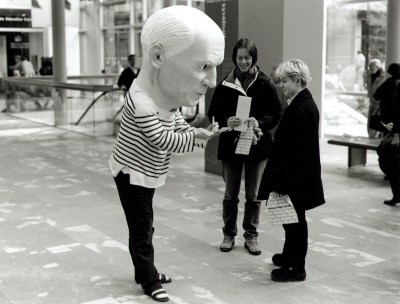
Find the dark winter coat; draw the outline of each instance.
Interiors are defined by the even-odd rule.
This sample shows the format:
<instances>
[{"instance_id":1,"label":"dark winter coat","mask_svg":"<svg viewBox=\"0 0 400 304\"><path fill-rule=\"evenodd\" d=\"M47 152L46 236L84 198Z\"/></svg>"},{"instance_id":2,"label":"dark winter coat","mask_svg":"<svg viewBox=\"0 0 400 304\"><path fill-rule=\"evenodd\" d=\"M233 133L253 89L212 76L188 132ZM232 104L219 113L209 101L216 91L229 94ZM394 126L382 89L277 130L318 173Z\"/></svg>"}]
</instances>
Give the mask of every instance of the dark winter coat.
<instances>
[{"instance_id":1,"label":"dark winter coat","mask_svg":"<svg viewBox=\"0 0 400 304\"><path fill-rule=\"evenodd\" d=\"M393 122L395 113L395 107L397 95L397 87L400 82L400 64L396 63L392 63L388 69L388 73L391 74L391 77L387 78L376 90L373 96L375 100L380 101L379 105L380 109L381 121L385 123Z\"/></svg>"},{"instance_id":2,"label":"dark winter coat","mask_svg":"<svg viewBox=\"0 0 400 304\"><path fill-rule=\"evenodd\" d=\"M246 157L252 157L259 160L267 158L272 146L272 138L269 131L278 123L281 116L281 106L275 88L271 79L259 70L255 79L245 92L240 85L235 84L234 70L232 70L224 80L217 87L214 92L208 112L208 117L211 122L214 116L215 121L219 123L219 128L227 127L227 121L229 117L236 116L237 105L239 96L247 96L252 98L250 112L250 117L254 117L258 122L263 134L257 145L252 145L248 156L236 155L235 151L237 143L237 138L241 133L237 131L233 131L221 133L219 140L219 148L222 148L223 153L218 153L218 159L242 159Z\"/></svg>"},{"instance_id":3,"label":"dark winter coat","mask_svg":"<svg viewBox=\"0 0 400 304\"><path fill-rule=\"evenodd\" d=\"M123 86L125 86L126 90L130 90L129 89L134 79L137 78L138 75L140 70L137 71L137 73L134 72L130 66L126 67L128 68L125 68L119 77L117 83L120 88Z\"/></svg>"},{"instance_id":4,"label":"dark winter coat","mask_svg":"<svg viewBox=\"0 0 400 304\"><path fill-rule=\"evenodd\" d=\"M297 207L305 210L312 209L325 203L321 174L319 142L319 112L310 92L307 88L299 93L285 110L275 134L275 141L259 189L258 199L263 200L268 199L269 193L273 191L283 194L287 194L291 197L294 204L298 204Z\"/></svg>"}]
</instances>

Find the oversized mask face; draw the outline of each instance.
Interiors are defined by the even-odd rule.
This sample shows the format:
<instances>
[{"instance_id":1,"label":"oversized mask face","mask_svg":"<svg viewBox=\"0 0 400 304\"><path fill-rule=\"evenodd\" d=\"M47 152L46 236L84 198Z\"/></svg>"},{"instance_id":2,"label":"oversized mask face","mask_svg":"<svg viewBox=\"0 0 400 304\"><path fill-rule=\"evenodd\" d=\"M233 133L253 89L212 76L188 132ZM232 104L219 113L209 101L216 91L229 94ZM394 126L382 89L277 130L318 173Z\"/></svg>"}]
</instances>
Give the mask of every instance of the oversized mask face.
<instances>
[{"instance_id":1,"label":"oversized mask face","mask_svg":"<svg viewBox=\"0 0 400 304\"><path fill-rule=\"evenodd\" d=\"M196 37L191 45L181 52L166 59L160 68L158 79L158 85L163 96L168 100L170 104L175 104L176 107L185 106L189 107L197 104L199 99L205 94L208 88L214 88L216 85L216 67L223 62L225 42L221 32L217 32L215 27L208 27L207 24L200 24L197 28L195 32Z\"/></svg>"}]
</instances>

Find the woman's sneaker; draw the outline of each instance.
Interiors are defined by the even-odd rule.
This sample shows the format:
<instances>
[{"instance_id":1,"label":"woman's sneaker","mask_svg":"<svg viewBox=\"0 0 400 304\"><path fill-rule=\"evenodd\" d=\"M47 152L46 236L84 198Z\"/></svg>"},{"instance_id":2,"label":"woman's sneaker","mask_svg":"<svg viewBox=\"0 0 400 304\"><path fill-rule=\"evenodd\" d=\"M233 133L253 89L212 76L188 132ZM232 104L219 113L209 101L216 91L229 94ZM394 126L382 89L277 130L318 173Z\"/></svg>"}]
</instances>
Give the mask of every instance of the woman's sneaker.
<instances>
[{"instance_id":1,"label":"woman's sneaker","mask_svg":"<svg viewBox=\"0 0 400 304\"><path fill-rule=\"evenodd\" d=\"M228 236L224 236L223 242L222 242L220 246L220 250L223 252L227 252L231 251L235 243L235 237Z\"/></svg>"},{"instance_id":2,"label":"woman's sneaker","mask_svg":"<svg viewBox=\"0 0 400 304\"><path fill-rule=\"evenodd\" d=\"M248 238L250 239L245 239L244 247L248 250L250 254L255 255L259 255L261 254L261 250L259 249L258 244L257 238Z\"/></svg>"}]
</instances>

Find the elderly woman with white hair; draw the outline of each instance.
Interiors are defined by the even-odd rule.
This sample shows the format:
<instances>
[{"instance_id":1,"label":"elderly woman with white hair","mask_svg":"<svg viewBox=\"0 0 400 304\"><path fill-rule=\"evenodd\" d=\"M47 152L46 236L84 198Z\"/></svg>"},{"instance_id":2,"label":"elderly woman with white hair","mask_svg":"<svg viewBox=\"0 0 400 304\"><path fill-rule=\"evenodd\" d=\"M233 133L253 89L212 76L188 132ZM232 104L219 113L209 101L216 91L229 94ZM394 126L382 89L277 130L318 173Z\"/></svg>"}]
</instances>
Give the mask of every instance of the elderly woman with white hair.
<instances>
[{"instance_id":1,"label":"elderly woman with white hair","mask_svg":"<svg viewBox=\"0 0 400 304\"><path fill-rule=\"evenodd\" d=\"M271 192L289 196L297 213L298 223L282 224L285 231L285 241L282 253L272 256L273 263L281 268L273 270L270 276L276 282L301 281L306 279L305 262L308 246L308 228L305 211L317 207L325 203L321 174L319 139L319 111L307 86L311 80L309 69L303 61L297 59L283 62L277 67L276 74L280 81L280 86L288 100L288 105L282 117L275 134L273 147L260 185L258 199L264 200L268 199Z\"/></svg>"}]
</instances>

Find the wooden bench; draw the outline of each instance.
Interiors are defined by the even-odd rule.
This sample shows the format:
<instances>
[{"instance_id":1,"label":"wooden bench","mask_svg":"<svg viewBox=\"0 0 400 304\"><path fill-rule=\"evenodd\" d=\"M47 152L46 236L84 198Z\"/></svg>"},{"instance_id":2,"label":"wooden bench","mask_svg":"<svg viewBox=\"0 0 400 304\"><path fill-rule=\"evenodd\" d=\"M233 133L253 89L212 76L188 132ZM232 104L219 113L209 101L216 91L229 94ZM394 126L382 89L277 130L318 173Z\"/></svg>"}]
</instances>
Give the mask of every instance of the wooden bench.
<instances>
[{"instance_id":1,"label":"wooden bench","mask_svg":"<svg viewBox=\"0 0 400 304\"><path fill-rule=\"evenodd\" d=\"M330 139L327 141L329 145L330 144L344 146L348 147L348 167L350 168L361 165L365 166L367 157L367 150L374 150L376 151L380 143L381 139L357 138L348 138L345 137L341 138Z\"/></svg>"}]
</instances>

